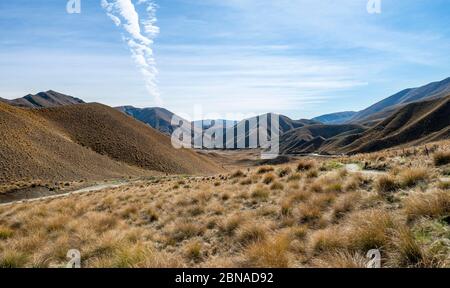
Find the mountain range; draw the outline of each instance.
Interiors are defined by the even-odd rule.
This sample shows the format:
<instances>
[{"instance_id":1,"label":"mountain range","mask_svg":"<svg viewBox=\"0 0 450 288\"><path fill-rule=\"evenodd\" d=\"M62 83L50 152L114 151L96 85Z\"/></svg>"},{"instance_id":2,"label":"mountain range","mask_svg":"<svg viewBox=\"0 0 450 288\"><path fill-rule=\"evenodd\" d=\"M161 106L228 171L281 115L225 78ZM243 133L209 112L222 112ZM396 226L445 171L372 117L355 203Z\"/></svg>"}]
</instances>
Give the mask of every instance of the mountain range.
<instances>
[{"instance_id":1,"label":"mountain range","mask_svg":"<svg viewBox=\"0 0 450 288\"><path fill-rule=\"evenodd\" d=\"M7 100L0 97L0 102L6 103L14 106L28 108L46 108L77 104L85 103L83 100L70 96L50 90L46 92L41 92L35 95L29 94L21 98L16 99L12 100Z\"/></svg>"},{"instance_id":2,"label":"mountain range","mask_svg":"<svg viewBox=\"0 0 450 288\"><path fill-rule=\"evenodd\" d=\"M50 180L73 179L97 179L120 176L145 175L149 173L189 174L222 172L222 166L208 156L191 150L173 148L169 135L178 127L171 124L173 113L163 108L137 108L130 106L113 108L97 103L88 104L80 99L50 90L14 100L0 99L0 130L3 136L0 145L0 182L24 180L28 177ZM404 145L414 145L450 138L450 77L442 81L431 83L422 87L403 90L359 112L340 112L321 116L311 119L294 120L280 114L280 149L282 154L320 153L325 154L350 154L374 151ZM256 136L257 126L250 127L249 123L258 123L260 116L238 122L246 127L245 137ZM236 149L236 143L249 140L234 138L225 140ZM227 129L236 129L236 121L218 120L232 126ZM210 120L202 123L204 129L208 129L211 124Z\"/></svg>"}]
</instances>

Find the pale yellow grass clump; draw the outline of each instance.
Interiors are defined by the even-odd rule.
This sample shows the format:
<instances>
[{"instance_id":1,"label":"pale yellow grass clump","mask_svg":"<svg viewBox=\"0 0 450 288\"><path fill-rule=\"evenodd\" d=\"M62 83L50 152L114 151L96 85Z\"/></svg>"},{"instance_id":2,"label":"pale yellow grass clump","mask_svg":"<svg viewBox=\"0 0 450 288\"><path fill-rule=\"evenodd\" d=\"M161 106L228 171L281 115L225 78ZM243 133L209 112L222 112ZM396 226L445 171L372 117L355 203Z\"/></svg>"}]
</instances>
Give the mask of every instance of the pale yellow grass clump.
<instances>
[{"instance_id":1,"label":"pale yellow grass clump","mask_svg":"<svg viewBox=\"0 0 450 288\"><path fill-rule=\"evenodd\" d=\"M398 176L399 178L399 182L402 187L412 187L422 182L426 182L429 178L429 174L426 168L420 167L416 167L418 168L411 168L402 170Z\"/></svg>"},{"instance_id":2,"label":"pale yellow grass clump","mask_svg":"<svg viewBox=\"0 0 450 288\"><path fill-rule=\"evenodd\" d=\"M268 240L263 242L257 243L249 247L244 253L244 259L242 263L241 262L241 267L264 268L286 268L290 266L290 261L288 251L290 240L288 236L282 235L278 235Z\"/></svg>"},{"instance_id":3,"label":"pale yellow grass clump","mask_svg":"<svg viewBox=\"0 0 450 288\"><path fill-rule=\"evenodd\" d=\"M412 195L404 200L404 207L405 213L409 220L414 220L420 217L426 217L435 218L450 215L450 192L443 190L435 190L425 193L421 193L419 192Z\"/></svg>"}]
</instances>

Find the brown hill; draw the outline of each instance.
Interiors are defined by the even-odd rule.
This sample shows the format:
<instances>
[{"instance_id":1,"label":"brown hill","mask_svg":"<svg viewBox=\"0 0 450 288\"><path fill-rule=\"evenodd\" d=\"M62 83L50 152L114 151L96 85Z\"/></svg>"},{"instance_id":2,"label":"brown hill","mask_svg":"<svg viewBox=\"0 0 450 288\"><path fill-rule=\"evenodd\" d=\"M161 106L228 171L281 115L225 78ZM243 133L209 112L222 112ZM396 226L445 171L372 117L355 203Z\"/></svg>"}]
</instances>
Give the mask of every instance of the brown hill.
<instances>
[{"instance_id":1,"label":"brown hill","mask_svg":"<svg viewBox=\"0 0 450 288\"><path fill-rule=\"evenodd\" d=\"M422 87L406 89L378 102L354 115L350 120L351 122L366 123L382 120L393 114L398 109L410 103L446 97L450 92L450 77L441 81L430 83Z\"/></svg>"},{"instance_id":2,"label":"brown hill","mask_svg":"<svg viewBox=\"0 0 450 288\"><path fill-rule=\"evenodd\" d=\"M17 181L39 180L48 181L73 181L81 179L87 179L100 180L106 178L113 178L128 175L144 175L145 171L113 160L108 157L96 153L90 149L81 146L74 142L65 134L60 131L50 122L37 115L29 110L17 108L0 103L0 129L1 133L0 144L0 183L9 183Z\"/></svg>"},{"instance_id":3,"label":"brown hill","mask_svg":"<svg viewBox=\"0 0 450 288\"><path fill-rule=\"evenodd\" d=\"M16 181L28 181L32 179L38 179L46 181L73 181L81 179L93 179L97 180L127 176L134 176L145 175L157 172L184 174L211 173L221 170L208 159L192 151L178 150L172 148L170 139L151 128L131 118L112 108L98 104L83 104L53 108L32 110L19 108L0 103L0 130L2 135L0 143L0 183L8 183Z\"/></svg>"},{"instance_id":4,"label":"brown hill","mask_svg":"<svg viewBox=\"0 0 450 288\"><path fill-rule=\"evenodd\" d=\"M220 171L217 165L204 156L193 151L184 149L178 150L173 147L169 137L117 110L101 104L83 104L36 110L32 110L35 114L48 120L73 141L102 155L106 155L115 160L146 169L169 173L184 174L209 173Z\"/></svg>"},{"instance_id":5,"label":"brown hill","mask_svg":"<svg viewBox=\"0 0 450 288\"><path fill-rule=\"evenodd\" d=\"M254 124L260 122L263 116L267 116L268 121L267 125L268 133L270 133L270 121L271 115L278 115L269 113L267 114L258 116L243 120L238 123L233 129L237 130L237 125L242 125L242 127L246 127L245 132L245 140L243 135L239 135L227 140L227 147L231 147L236 146L238 142L246 143L247 148L249 144L249 138L258 139L258 128L261 126L254 125L250 126L250 122ZM279 132L280 136L290 131L303 127L310 125L320 124L320 122L312 120L303 119L297 120L290 119L289 117L283 115L279 115ZM233 131L229 129L227 131L227 135L233 135Z\"/></svg>"},{"instance_id":6,"label":"brown hill","mask_svg":"<svg viewBox=\"0 0 450 288\"><path fill-rule=\"evenodd\" d=\"M82 100L74 97L63 94L51 90L46 92L41 92L35 95L30 94L22 98L15 99L11 100L2 99L5 101L1 101L7 103L13 106L28 108L45 108L62 106L67 105L80 104L84 103Z\"/></svg>"},{"instance_id":7,"label":"brown hill","mask_svg":"<svg viewBox=\"0 0 450 288\"><path fill-rule=\"evenodd\" d=\"M123 106L121 107L117 107L116 109L124 113L129 115L138 120L149 125L155 129L167 135L171 135L176 128L171 124L172 118L174 114L166 109L157 107L151 108L136 108L132 106Z\"/></svg>"},{"instance_id":8,"label":"brown hill","mask_svg":"<svg viewBox=\"0 0 450 288\"><path fill-rule=\"evenodd\" d=\"M365 130L364 126L353 124L331 125L318 124L313 125L308 125L289 131L281 136L280 143L280 150L284 154L313 153L317 151L326 141L326 140L331 138L349 134L359 133Z\"/></svg>"},{"instance_id":9,"label":"brown hill","mask_svg":"<svg viewBox=\"0 0 450 288\"><path fill-rule=\"evenodd\" d=\"M349 135L332 143L328 143L327 152L340 153L349 153L370 152L406 144L412 145L425 143L449 138L450 116L450 94L449 96L432 100L412 103L405 106L399 109L392 115L375 126L359 134Z\"/></svg>"}]
</instances>

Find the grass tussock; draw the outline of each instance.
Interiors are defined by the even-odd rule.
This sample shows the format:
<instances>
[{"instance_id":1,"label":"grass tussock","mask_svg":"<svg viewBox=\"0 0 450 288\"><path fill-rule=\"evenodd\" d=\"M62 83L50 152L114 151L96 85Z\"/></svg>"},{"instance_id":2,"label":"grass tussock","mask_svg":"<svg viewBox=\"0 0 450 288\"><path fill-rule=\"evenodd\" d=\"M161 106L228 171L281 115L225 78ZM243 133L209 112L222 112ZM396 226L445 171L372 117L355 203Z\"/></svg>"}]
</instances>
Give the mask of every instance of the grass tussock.
<instances>
[{"instance_id":1,"label":"grass tussock","mask_svg":"<svg viewBox=\"0 0 450 288\"><path fill-rule=\"evenodd\" d=\"M170 239L176 242L177 243L190 238L201 235L204 231L204 228L199 225L199 224L194 223L185 221L186 222L182 222L175 224L170 233Z\"/></svg>"},{"instance_id":2,"label":"grass tussock","mask_svg":"<svg viewBox=\"0 0 450 288\"><path fill-rule=\"evenodd\" d=\"M285 168L280 168L277 172L278 177L282 178L287 176L291 174L292 173L292 169L289 167L283 167Z\"/></svg>"},{"instance_id":3,"label":"grass tussock","mask_svg":"<svg viewBox=\"0 0 450 288\"><path fill-rule=\"evenodd\" d=\"M270 192L266 187L258 186L252 191L251 196L252 198L264 200L268 199L270 195Z\"/></svg>"},{"instance_id":4,"label":"grass tussock","mask_svg":"<svg viewBox=\"0 0 450 288\"><path fill-rule=\"evenodd\" d=\"M441 152L437 152L433 155L433 159L435 166L441 166L445 165L450 164L450 152L446 151L439 151Z\"/></svg>"},{"instance_id":5,"label":"grass tussock","mask_svg":"<svg viewBox=\"0 0 450 288\"><path fill-rule=\"evenodd\" d=\"M223 233L228 236L233 235L238 228L244 223L244 219L242 215L238 214L237 214L229 216L230 217L226 219L223 219L219 225L219 230Z\"/></svg>"},{"instance_id":6,"label":"grass tussock","mask_svg":"<svg viewBox=\"0 0 450 288\"><path fill-rule=\"evenodd\" d=\"M194 240L186 245L184 255L188 260L196 262L200 260L202 257L203 246L201 242L197 240Z\"/></svg>"},{"instance_id":7,"label":"grass tussock","mask_svg":"<svg viewBox=\"0 0 450 288\"><path fill-rule=\"evenodd\" d=\"M399 187L398 183L396 181L395 177L394 177L390 175L385 175L378 177L375 183L375 188L380 195L384 195L388 193L395 192Z\"/></svg>"},{"instance_id":8,"label":"grass tussock","mask_svg":"<svg viewBox=\"0 0 450 288\"><path fill-rule=\"evenodd\" d=\"M259 223L247 223L241 227L240 228L237 234L237 240L243 245L247 245L255 242L259 242L265 240L267 237L267 228L262 225Z\"/></svg>"},{"instance_id":9,"label":"grass tussock","mask_svg":"<svg viewBox=\"0 0 450 288\"><path fill-rule=\"evenodd\" d=\"M421 168L411 168L402 170L398 176L400 185L407 188L416 186L417 185L422 182L426 182L429 178L429 174L426 168L425 168L419 167Z\"/></svg>"},{"instance_id":10,"label":"grass tussock","mask_svg":"<svg viewBox=\"0 0 450 288\"><path fill-rule=\"evenodd\" d=\"M434 218L442 217L450 214L450 192L443 190L436 190L426 193L416 193L412 195L404 200L404 211L406 215L409 220L415 220L421 217L425 217Z\"/></svg>"},{"instance_id":11,"label":"grass tussock","mask_svg":"<svg viewBox=\"0 0 450 288\"><path fill-rule=\"evenodd\" d=\"M257 173L260 174L265 174L271 172L273 172L275 169L271 166L262 166L258 168Z\"/></svg>"},{"instance_id":12,"label":"grass tussock","mask_svg":"<svg viewBox=\"0 0 450 288\"><path fill-rule=\"evenodd\" d=\"M270 187L271 190L282 190L284 189L284 185L282 183L278 182L274 182Z\"/></svg>"},{"instance_id":13,"label":"grass tussock","mask_svg":"<svg viewBox=\"0 0 450 288\"><path fill-rule=\"evenodd\" d=\"M313 266L320 268L367 268L367 260L364 256L357 252L350 252L346 250L337 250L333 252L328 252L313 260Z\"/></svg>"},{"instance_id":14,"label":"grass tussock","mask_svg":"<svg viewBox=\"0 0 450 288\"><path fill-rule=\"evenodd\" d=\"M263 179L263 183L267 185L273 182L274 180L275 182L276 176L273 174L266 174Z\"/></svg>"},{"instance_id":15,"label":"grass tussock","mask_svg":"<svg viewBox=\"0 0 450 288\"><path fill-rule=\"evenodd\" d=\"M0 226L0 240L5 240L13 236L14 232L13 230L9 228L4 226Z\"/></svg>"},{"instance_id":16,"label":"grass tussock","mask_svg":"<svg viewBox=\"0 0 450 288\"><path fill-rule=\"evenodd\" d=\"M245 173L244 172L240 170L237 170L231 174L231 178L240 178L245 176Z\"/></svg>"},{"instance_id":17,"label":"grass tussock","mask_svg":"<svg viewBox=\"0 0 450 288\"><path fill-rule=\"evenodd\" d=\"M251 245L244 253L244 260L241 265L242 267L263 268L286 268L290 266L290 261L288 251L290 241L289 237L282 235L278 235L280 236L275 236L271 239Z\"/></svg>"},{"instance_id":18,"label":"grass tussock","mask_svg":"<svg viewBox=\"0 0 450 288\"><path fill-rule=\"evenodd\" d=\"M308 171L316 167L317 167L317 163L313 160L301 160L297 165L297 171Z\"/></svg>"}]
</instances>

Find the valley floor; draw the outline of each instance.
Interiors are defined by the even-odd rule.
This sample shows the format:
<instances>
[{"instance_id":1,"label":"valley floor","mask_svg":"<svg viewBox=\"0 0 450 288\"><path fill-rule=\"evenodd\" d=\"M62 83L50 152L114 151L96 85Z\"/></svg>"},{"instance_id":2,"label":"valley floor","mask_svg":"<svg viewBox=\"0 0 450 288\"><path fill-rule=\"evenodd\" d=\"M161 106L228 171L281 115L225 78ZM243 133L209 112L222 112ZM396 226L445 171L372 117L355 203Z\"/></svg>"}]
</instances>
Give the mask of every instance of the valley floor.
<instances>
[{"instance_id":1,"label":"valley floor","mask_svg":"<svg viewBox=\"0 0 450 288\"><path fill-rule=\"evenodd\" d=\"M450 142L441 142L432 145L338 158L321 158L303 157L281 165L249 166L250 161L245 160L241 166L232 161L222 163L234 170L228 174L204 177L179 176L175 177L158 176L143 178L137 181L99 191L83 191L92 193L72 194L59 198L0 206L0 267L64 267L67 262L66 253L71 249L78 249L81 253L83 267L367 267L366 253L372 249L380 249L383 267L450 267ZM217 159L226 159L226 154L216 154Z\"/></svg>"}]
</instances>

